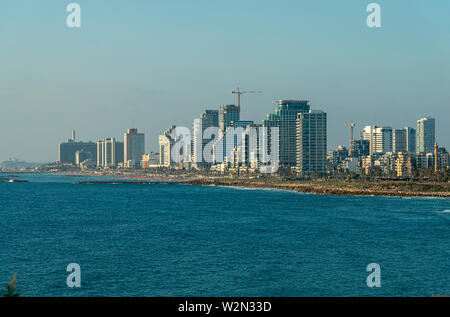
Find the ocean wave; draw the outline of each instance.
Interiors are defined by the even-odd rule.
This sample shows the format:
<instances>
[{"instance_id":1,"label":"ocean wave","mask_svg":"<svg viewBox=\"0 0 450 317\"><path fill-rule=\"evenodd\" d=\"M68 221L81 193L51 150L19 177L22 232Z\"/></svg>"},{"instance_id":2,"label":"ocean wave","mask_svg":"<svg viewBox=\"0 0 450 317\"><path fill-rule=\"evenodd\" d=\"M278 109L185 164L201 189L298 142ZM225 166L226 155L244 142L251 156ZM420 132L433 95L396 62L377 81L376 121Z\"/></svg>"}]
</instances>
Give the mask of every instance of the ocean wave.
<instances>
[{"instance_id":1,"label":"ocean wave","mask_svg":"<svg viewBox=\"0 0 450 317\"><path fill-rule=\"evenodd\" d=\"M420 196L397 196L397 198L406 199L423 200L449 200L449 198L447 197L436 197L432 196L428 197Z\"/></svg>"}]
</instances>

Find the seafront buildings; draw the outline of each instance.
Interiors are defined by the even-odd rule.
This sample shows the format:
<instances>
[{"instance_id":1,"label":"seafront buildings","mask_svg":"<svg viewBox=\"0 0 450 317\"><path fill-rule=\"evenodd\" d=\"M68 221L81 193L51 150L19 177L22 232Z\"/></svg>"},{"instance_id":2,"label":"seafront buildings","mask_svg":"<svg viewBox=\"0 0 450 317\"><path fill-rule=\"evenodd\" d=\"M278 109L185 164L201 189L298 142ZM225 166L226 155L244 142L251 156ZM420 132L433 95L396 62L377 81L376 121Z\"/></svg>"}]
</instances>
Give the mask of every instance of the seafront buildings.
<instances>
[{"instance_id":1,"label":"seafront buildings","mask_svg":"<svg viewBox=\"0 0 450 317\"><path fill-rule=\"evenodd\" d=\"M167 129L163 134L159 136L159 165L162 167L170 167L174 165L174 162L172 158L172 149L176 141L176 140L172 134L176 127L177 126L173 125L168 129Z\"/></svg>"},{"instance_id":2,"label":"seafront buildings","mask_svg":"<svg viewBox=\"0 0 450 317\"><path fill-rule=\"evenodd\" d=\"M220 107L218 116L219 126L220 130L223 132L235 122L240 121L240 107L235 105L228 105Z\"/></svg>"},{"instance_id":3,"label":"seafront buildings","mask_svg":"<svg viewBox=\"0 0 450 317\"><path fill-rule=\"evenodd\" d=\"M153 152L149 152L151 153L145 154L142 156L141 165L142 169L157 168L161 167L160 162L160 157L159 153Z\"/></svg>"},{"instance_id":4,"label":"seafront buildings","mask_svg":"<svg viewBox=\"0 0 450 317\"><path fill-rule=\"evenodd\" d=\"M67 142L63 142L59 144L59 149L58 162L61 164L76 164L76 152L83 152L83 155L87 155L88 152L90 156L95 162L97 160L96 153L97 153L96 144L92 142L80 142L76 141L75 136L75 130L72 131L72 138L67 140Z\"/></svg>"},{"instance_id":5,"label":"seafront buildings","mask_svg":"<svg viewBox=\"0 0 450 317\"><path fill-rule=\"evenodd\" d=\"M204 135L205 130L210 127L218 127L219 121L219 110L204 110L198 119L194 119L193 134L193 157L194 161L193 164L198 168L207 168L211 166L212 160L212 147L211 152L207 153L208 157L204 157L204 150L206 145L210 142L214 135L209 138Z\"/></svg>"},{"instance_id":6,"label":"seafront buildings","mask_svg":"<svg viewBox=\"0 0 450 317\"><path fill-rule=\"evenodd\" d=\"M435 119L430 117L425 117L417 121L417 152L422 153L430 153L434 151L435 135Z\"/></svg>"},{"instance_id":7,"label":"seafront buildings","mask_svg":"<svg viewBox=\"0 0 450 317\"><path fill-rule=\"evenodd\" d=\"M262 146L261 140L262 130L262 124L257 124L254 123L247 125L246 129L242 133L242 144L239 150L240 160L244 166L250 170L255 171L260 167L261 161L259 153Z\"/></svg>"},{"instance_id":8,"label":"seafront buildings","mask_svg":"<svg viewBox=\"0 0 450 317\"><path fill-rule=\"evenodd\" d=\"M393 129L393 152L398 153L400 152L415 153L416 149L416 130L412 128L408 127L404 127L403 129Z\"/></svg>"},{"instance_id":9,"label":"seafront buildings","mask_svg":"<svg viewBox=\"0 0 450 317\"><path fill-rule=\"evenodd\" d=\"M295 167L297 162L297 115L300 113L304 113L309 112L310 108L309 101L305 100L280 100L277 102L278 108L273 113L269 114L263 122L262 125L267 128L267 138L264 142L264 145L269 149L263 153L271 153L271 137L270 128L275 127L279 128L279 161L280 167L285 168Z\"/></svg>"},{"instance_id":10,"label":"seafront buildings","mask_svg":"<svg viewBox=\"0 0 450 317\"><path fill-rule=\"evenodd\" d=\"M406 178L415 177L418 175L425 175L433 169L435 173L449 168L448 162L449 158L449 154L445 148L439 147L434 143L431 145L435 138L435 120L430 117L426 117L417 121L417 131L413 128L407 126L401 129L392 129L391 127L365 126L361 132L360 140L353 141L354 148L351 155L346 153L341 146L336 150L329 152L327 156L327 170L330 174L342 172L352 172L360 174L373 175L388 177ZM353 163L356 156L357 164L355 168Z\"/></svg>"},{"instance_id":11,"label":"seafront buildings","mask_svg":"<svg viewBox=\"0 0 450 317\"><path fill-rule=\"evenodd\" d=\"M138 133L138 130L134 128L128 129L126 133L124 133L124 163L128 168L133 167L140 166L141 159L143 154L145 154L145 135L142 133Z\"/></svg>"},{"instance_id":12,"label":"seafront buildings","mask_svg":"<svg viewBox=\"0 0 450 317\"><path fill-rule=\"evenodd\" d=\"M178 141L174 134L176 126L172 125L158 137L159 152L145 152L145 136L136 129L128 129L124 136L124 142L119 142L113 137L101 139L97 143L76 141L76 132L72 130L72 138L59 145L59 164L66 166L76 166L83 169L89 168L106 169L126 168L131 169L141 168L146 169L152 168L185 170L238 175L242 174L275 173L279 175L315 176L324 175L332 176L339 173L351 173L363 175L374 175L382 177L409 178L449 169L449 154L444 147L439 147L435 139L435 120L430 116L417 120L417 130L407 126L398 129L387 126L368 125L363 128L358 139L351 137L350 148L343 146L327 153L327 113L320 110L312 110L308 100L281 99L277 101L277 107L273 113L269 113L261 123L241 119L241 107L234 105L219 106L217 110L212 109L204 110L200 116L194 120L191 141L181 152L189 154L183 157L183 162L174 159L173 152ZM275 150L271 148L273 141L278 141L278 158L275 158L276 168L267 171L263 170L272 163L270 159ZM272 128L278 129L278 140L273 133Z\"/></svg>"},{"instance_id":13,"label":"seafront buildings","mask_svg":"<svg viewBox=\"0 0 450 317\"><path fill-rule=\"evenodd\" d=\"M302 112L298 113L297 118L297 172L302 175L307 174L326 174L327 140L327 115L325 112L318 110L311 110L308 112Z\"/></svg>"},{"instance_id":14,"label":"seafront buildings","mask_svg":"<svg viewBox=\"0 0 450 317\"><path fill-rule=\"evenodd\" d=\"M369 141L370 147L370 154L392 152L393 138L392 127L388 127L366 126L363 130L363 139Z\"/></svg>"},{"instance_id":15,"label":"seafront buildings","mask_svg":"<svg viewBox=\"0 0 450 317\"><path fill-rule=\"evenodd\" d=\"M361 158L359 157L365 156L370 154L370 142L369 140L365 140L361 139L359 140L354 140L352 146L353 147L352 152L352 157Z\"/></svg>"},{"instance_id":16,"label":"seafront buildings","mask_svg":"<svg viewBox=\"0 0 450 317\"><path fill-rule=\"evenodd\" d=\"M124 142L119 142L114 138L106 138L97 142L97 167L115 167L124 162Z\"/></svg>"}]
</instances>

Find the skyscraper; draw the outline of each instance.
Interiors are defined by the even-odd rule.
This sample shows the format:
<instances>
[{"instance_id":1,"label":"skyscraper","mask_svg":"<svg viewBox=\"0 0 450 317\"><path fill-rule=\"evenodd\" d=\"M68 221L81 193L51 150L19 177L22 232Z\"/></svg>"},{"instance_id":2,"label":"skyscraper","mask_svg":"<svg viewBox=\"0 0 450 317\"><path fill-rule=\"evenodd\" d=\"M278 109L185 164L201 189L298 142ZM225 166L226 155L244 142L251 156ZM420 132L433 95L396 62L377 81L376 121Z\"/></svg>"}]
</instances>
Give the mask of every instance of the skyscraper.
<instances>
[{"instance_id":1,"label":"skyscraper","mask_svg":"<svg viewBox=\"0 0 450 317\"><path fill-rule=\"evenodd\" d=\"M204 133L206 129L210 127L214 127L219 128L218 125L219 110L204 110L200 117L200 118L194 120L194 128L193 147L194 163L197 168L201 168L210 166L212 162L208 162L208 159L203 157L203 152L206 145L210 142L211 138L203 138ZM212 161L212 154L211 152L209 161Z\"/></svg>"},{"instance_id":2,"label":"skyscraper","mask_svg":"<svg viewBox=\"0 0 450 317\"><path fill-rule=\"evenodd\" d=\"M241 121L240 120L240 107L235 105L228 105L220 107L218 120L219 122L219 126L220 130L224 132L227 128L231 126L233 122Z\"/></svg>"},{"instance_id":3,"label":"skyscraper","mask_svg":"<svg viewBox=\"0 0 450 317\"><path fill-rule=\"evenodd\" d=\"M245 132L246 127L255 123L252 121L231 121L229 126L226 127L221 136L217 138L213 145L213 164L222 163L226 158L230 160L232 152L236 147L240 147L242 143L243 139L242 132Z\"/></svg>"},{"instance_id":4,"label":"skyscraper","mask_svg":"<svg viewBox=\"0 0 450 317\"><path fill-rule=\"evenodd\" d=\"M363 139L369 141L370 150L370 154L379 153L385 153L393 151L393 134L392 129L393 128L389 127L366 126L363 130Z\"/></svg>"},{"instance_id":5,"label":"skyscraper","mask_svg":"<svg viewBox=\"0 0 450 317\"><path fill-rule=\"evenodd\" d=\"M406 149L408 153L415 153L416 151L416 131L414 128L408 127L404 127L404 128L406 131Z\"/></svg>"},{"instance_id":6,"label":"skyscraper","mask_svg":"<svg viewBox=\"0 0 450 317\"><path fill-rule=\"evenodd\" d=\"M298 113L297 118L297 170L299 174L322 173L326 173L327 141L327 115L325 112L318 110L310 110L309 112L303 113Z\"/></svg>"},{"instance_id":7,"label":"skyscraper","mask_svg":"<svg viewBox=\"0 0 450 317\"><path fill-rule=\"evenodd\" d=\"M124 162L129 166L139 166L142 156L145 152L145 135L142 133L138 133L138 129L128 129L124 136Z\"/></svg>"},{"instance_id":8,"label":"skyscraper","mask_svg":"<svg viewBox=\"0 0 450 317\"><path fill-rule=\"evenodd\" d=\"M417 152L430 153L434 151L435 135L435 119L430 117L425 117L417 121Z\"/></svg>"},{"instance_id":9,"label":"skyscraper","mask_svg":"<svg viewBox=\"0 0 450 317\"><path fill-rule=\"evenodd\" d=\"M393 130L393 152L397 153L404 152L411 153L415 153L416 149L416 130L412 128L408 127L404 127L403 129L397 129Z\"/></svg>"},{"instance_id":10,"label":"skyscraper","mask_svg":"<svg viewBox=\"0 0 450 317\"><path fill-rule=\"evenodd\" d=\"M123 153L124 155L123 143L115 140L115 138L106 138L97 142L97 167L116 167L119 163L123 163Z\"/></svg>"},{"instance_id":11,"label":"skyscraper","mask_svg":"<svg viewBox=\"0 0 450 317\"><path fill-rule=\"evenodd\" d=\"M116 166L124 162L124 142L121 142L116 140L115 143L115 162Z\"/></svg>"},{"instance_id":12,"label":"skyscraper","mask_svg":"<svg viewBox=\"0 0 450 317\"><path fill-rule=\"evenodd\" d=\"M112 167L116 165L115 160L115 139L113 138L108 138L104 140L103 154L104 166L105 167Z\"/></svg>"},{"instance_id":13,"label":"skyscraper","mask_svg":"<svg viewBox=\"0 0 450 317\"><path fill-rule=\"evenodd\" d=\"M263 127L267 127L267 139L263 141L263 145L267 147L269 151L263 151L268 154L271 153L271 145L270 128L275 127L279 127L279 162L281 167L291 167L296 165L297 132L296 128L297 124L297 115L300 113L304 113L309 112L310 108L309 101L305 100L278 100L278 108L273 113L269 114L263 122Z\"/></svg>"},{"instance_id":14,"label":"skyscraper","mask_svg":"<svg viewBox=\"0 0 450 317\"><path fill-rule=\"evenodd\" d=\"M97 166L98 168L103 167L104 162L103 160L104 144L103 140L99 140L97 143Z\"/></svg>"},{"instance_id":15,"label":"skyscraper","mask_svg":"<svg viewBox=\"0 0 450 317\"><path fill-rule=\"evenodd\" d=\"M67 163L76 164L76 158L75 156L77 151L82 151L91 153L91 157L94 161L97 159L96 152L96 144L92 142L76 142L74 138L75 138L75 133L76 132L72 131L72 138L67 140L67 142L63 142L59 144L59 152L58 159L59 163Z\"/></svg>"},{"instance_id":16,"label":"skyscraper","mask_svg":"<svg viewBox=\"0 0 450 317\"><path fill-rule=\"evenodd\" d=\"M398 153L407 151L407 136L406 132L408 132L404 129L394 129L393 132L393 152Z\"/></svg>"},{"instance_id":17,"label":"skyscraper","mask_svg":"<svg viewBox=\"0 0 450 317\"><path fill-rule=\"evenodd\" d=\"M259 151L261 144L260 136L262 124L253 124L248 124L242 135L242 144L240 148L240 160L243 164L245 166L253 168L259 168L260 164L260 158Z\"/></svg>"}]
</instances>

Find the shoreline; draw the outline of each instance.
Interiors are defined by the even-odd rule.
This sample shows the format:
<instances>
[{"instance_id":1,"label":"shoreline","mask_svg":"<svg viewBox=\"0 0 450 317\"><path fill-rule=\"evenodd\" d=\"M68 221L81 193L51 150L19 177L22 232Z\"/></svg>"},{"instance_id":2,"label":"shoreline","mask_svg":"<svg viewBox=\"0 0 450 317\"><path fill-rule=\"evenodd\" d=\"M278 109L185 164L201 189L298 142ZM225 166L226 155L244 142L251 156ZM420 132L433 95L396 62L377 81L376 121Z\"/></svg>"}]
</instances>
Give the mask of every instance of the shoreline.
<instances>
[{"instance_id":1,"label":"shoreline","mask_svg":"<svg viewBox=\"0 0 450 317\"><path fill-rule=\"evenodd\" d=\"M346 186L340 186L340 187L310 182L303 183L297 182L288 183L278 182L266 182L251 180L231 180L223 179L219 180L209 179L196 179L181 183L185 184L203 186L217 186L234 187L257 188L263 189L265 188L287 190L310 194L325 195L350 196L375 196L398 197L425 197L446 198L450 198L450 192L434 192L412 191L386 190L374 188L353 188Z\"/></svg>"},{"instance_id":2,"label":"shoreline","mask_svg":"<svg viewBox=\"0 0 450 317\"><path fill-rule=\"evenodd\" d=\"M375 196L398 197L423 197L450 198L450 183L391 181L370 181L372 182L356 181L321 180L295 181L290 181L273 178L269 179L242 179L216 178L204 176L183 174L179 175L169 174L149 174L133 172L86 172L59 172L41 173L50 175L77 176L95 177L100 179L109 178L114 178L124 180L135 180L133 181L124 181L123 184L172 184L185 185L208 186L243 187L248 188L263 189L267 188L272 189L287 190L310 194L325 195L350 196ZM98 181L82 181L77 183L97 183L101 184L118 183L114 180L100 180Z\"/></svg>"}]
</instances>

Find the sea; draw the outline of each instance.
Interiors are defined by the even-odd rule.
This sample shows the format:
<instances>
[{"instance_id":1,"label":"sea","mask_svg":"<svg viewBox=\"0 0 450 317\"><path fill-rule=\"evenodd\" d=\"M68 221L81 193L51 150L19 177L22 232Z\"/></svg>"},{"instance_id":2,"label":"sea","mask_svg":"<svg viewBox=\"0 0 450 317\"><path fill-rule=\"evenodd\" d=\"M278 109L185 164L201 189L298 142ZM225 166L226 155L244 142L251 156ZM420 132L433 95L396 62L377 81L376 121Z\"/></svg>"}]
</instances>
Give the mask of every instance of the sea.
<instances>
[{"instance_id":1,"label":"sea","mask_svg":"<svg viewBox=\"0 0 450 317\"><path fill-rule=\"evenodd\" d=\"M15 174L14 179L29 181L25 183L0 181L0 286L2 290L17 271L17 291L25 297L95 297L99 296L130 297L192 296L299 297L356 296L360 297L385 296L429 296L450 294L450 199L444 198L365 197L305 194L292 191L175 184L121 184L121 179L113 184L77 184L81 181L105 180L105 178L33 174ZM73 262L80 267L80 287L68 287L67 280L72 271L66 269ZM376 272L379 284L374 286L372 281ZM371 270L373 262L380 267L377 272ZM0 178L12 178L11 174L0 174Z\"/></svg>"}]
</instances>

